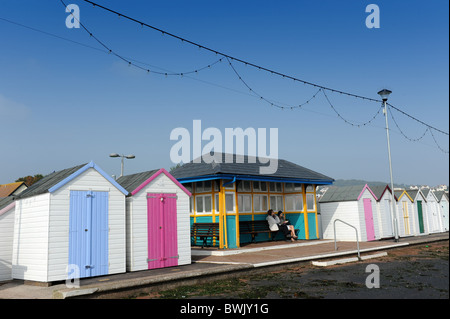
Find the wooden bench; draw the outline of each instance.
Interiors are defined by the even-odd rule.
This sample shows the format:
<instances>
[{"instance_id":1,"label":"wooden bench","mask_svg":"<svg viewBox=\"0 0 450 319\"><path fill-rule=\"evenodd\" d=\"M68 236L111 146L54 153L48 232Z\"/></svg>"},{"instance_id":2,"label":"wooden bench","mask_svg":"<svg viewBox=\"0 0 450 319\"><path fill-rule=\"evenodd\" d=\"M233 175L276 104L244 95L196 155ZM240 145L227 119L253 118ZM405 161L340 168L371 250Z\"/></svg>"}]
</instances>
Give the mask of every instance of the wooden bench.
<instances>
[{"instance_id":1,"label":"wooden bench","mask_svg":"<svg viewBox=\"0 0 450 319\"><path fill-rule=\"evenodd\" d=\"M258 220L256 221L240 221L239 224L239 231L241 235L244 234L250 234L252 237L252 243L254 242L257 235L261 233L268 233L272 234L272 240L274 240L279 230L275 231L270 230L268 223L266 220ZM295 230L296 235L299 230L295 228ZM287 237L290 238L290 236Z\"/></svg>"},{"instance_id":2,"label":"wooden bench","mask_svg":"<svg viewBox=\"0 0 450 319\"><path fill-rule=\"evenodd\" d=\"M203 241L202 242L202 248L203 248L208 245L207 244L208 239L214 240L213 239L219 240L219 223L193 223L191 227L191 239L194 245L196 243L196 239L198 238Z\"/></svg>"}]
</instances>

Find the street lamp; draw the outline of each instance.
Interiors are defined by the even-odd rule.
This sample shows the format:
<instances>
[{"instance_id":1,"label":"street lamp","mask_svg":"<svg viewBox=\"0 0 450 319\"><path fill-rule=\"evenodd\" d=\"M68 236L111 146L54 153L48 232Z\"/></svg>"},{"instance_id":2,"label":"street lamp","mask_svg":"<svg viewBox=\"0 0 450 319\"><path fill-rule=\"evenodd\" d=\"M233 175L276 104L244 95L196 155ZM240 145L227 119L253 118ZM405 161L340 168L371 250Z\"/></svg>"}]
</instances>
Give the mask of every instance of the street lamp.
<instances>
[{"instance_id":1,"label":"street lamp","mask_svg":"<svg viewBox=\"0 0 450 319\"><path fill-rule=\"evenodd\" d=\"M387 101L389 96L392 92L390 90L384 89L378 92L378 93L381 97L383 102L383 106L384 106L383 112L385 116L386 126L388 153L390 173L391 187L392 196L391 207L394 220L394 231L395 241L398 242L399 240L398 234L397 213L395 207L396 207L394 203L395 199L394 187L392 169L391 155L390 146L390 142L388 122L387 109Z\"/></svg>"},{"instance_id":2,"label":"street lamp","mask_svg":"<svg viewBox=\"0 0 450 319\"><path fill-rule=\"evenodd\" d=\"M120 155L116 153L112 153L108 156L113 157L121 157L121 172L120 177L123 176L124 170L124 158L129 159L134 159L135 157L136 156L131 154L129 155Z\"/></svg>"}]
</instances>

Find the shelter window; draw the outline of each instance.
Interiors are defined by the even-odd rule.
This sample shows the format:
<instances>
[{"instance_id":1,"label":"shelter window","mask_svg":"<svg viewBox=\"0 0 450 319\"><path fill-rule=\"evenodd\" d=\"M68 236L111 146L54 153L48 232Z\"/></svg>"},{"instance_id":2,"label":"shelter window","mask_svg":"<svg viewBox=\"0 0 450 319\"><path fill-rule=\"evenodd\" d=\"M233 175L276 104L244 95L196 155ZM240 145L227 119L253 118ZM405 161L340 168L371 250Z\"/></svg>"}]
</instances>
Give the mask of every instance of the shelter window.
<instances>
[{"instance_id":1,"label":"shelter window","mask_svg":"<svg viewBox=\"0 0 450 319\"><path fill-rule=\"evenodd\" d=\"M310 211L314 211L315 209L315 195L313 194L306 194L307 210Z\"/></svg>"},{"instance_id":2,"label":"shelter window","mask_svg":"<svg viewBox=\"0 0 450 319\"><path fill-rule=\"evenodd\" d=\"M285 192L302 192L302 184L296 183L285 183Z\"/></svg>"},{"instance_id":3,"label":"shelter window","mask_svg":"<svg viewBox=\"0 0 450 319\"><path fill-rule=\"evenodd\" d=\"M253 199L254 209L255 212L266 212L268 209L268 196L266 195L253 195Z\"/></svg>"},{"instance_id":4,"label":"shelter window","mask_svg":"<svg viewBox=\"0 0 450 319\"><path fill-rule=\"evenodd\" d=\"M238 206L239 212L252 212L252 196L250 195L238 195Z\"/></svg>"},{"instance_id":5,"label":"shelter window","mask_svg":"<svg viewBox=\"0 0 450 319\"><path fill-rule=\"evenodd\" d=\"M287 195L285 196L286 204L286 211L303 211L303 196L301 195Z\"/></svg>"},{"instance_id":6,"label":"shelter window","mask_svg":"<svg viewBox=\"0 0 450 319\"><path fill-rule=\"evenodd\" d=\"M256 192L267 192L267 182L255 181L253 183L253 191Z\"/></svg>"},{"instance_id":7,"label":"shelter window","mask_svg":"<svg viewBox=\"0 0 450 319\"><path fill-rule=\"evenodd\" d=\"M209 181L201 181L196 183L196 193L207 192L211 192L212 190L212 181L208 180Z\"/></svg>"},{"instance_id":8,"label":"shelter window","mask_svg":"<svg viewBox=\"0 0 450 319\"><path fill-rule=\"evenodd\" d=\"M243 180L238 183L238 187L237 188L238 192L251 192L251 183L252 182Z\"/></svg>"},{"instance_id":9,"label":"shelter window","mask_svg":"<svg viewBox=\"0 0 450 319\"><path fill-rule=\"evenodd\" d=\"M282 192L282 183L280 182L270 182L270 188L269 186L270 192Z\"/></svg>"},{"instance_id":10,"label":"shelter window","mask_svg":"<svg viewBox=\"0 0 450 319\"><path fill-rule=\"evenodd\" d=\"M203 195L199 196L196 196L196 212L199 213L211 213L212 211L212 196L210 195Z\"/></svg>"},{"instance_id":11,"label":"shelter window","mask_svg":"<svg viewBox=\"0 0 450 319\"><path fill-rule=\"evenodd\" d=\"M283 196L279 195L274 195L270 196L270 209L272 209L276 212L280 210L284 210L283 203Z\"/></svg>"}]
</instances>

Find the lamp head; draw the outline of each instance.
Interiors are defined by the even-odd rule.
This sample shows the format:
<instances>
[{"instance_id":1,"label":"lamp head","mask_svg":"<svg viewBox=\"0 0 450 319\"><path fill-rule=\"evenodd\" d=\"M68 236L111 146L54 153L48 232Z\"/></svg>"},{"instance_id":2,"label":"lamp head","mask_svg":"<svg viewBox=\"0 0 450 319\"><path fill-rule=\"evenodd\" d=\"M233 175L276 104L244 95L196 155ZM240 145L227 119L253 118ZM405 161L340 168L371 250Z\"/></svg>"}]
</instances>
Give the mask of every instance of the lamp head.
<instances>
[{"instance_id":1,"label":"lamp head","mask_svg":"<svg viewBox=\"0 0 450 319\"><path fill-rule=\"evenodd\" d=\"M120 155L116 153L112 153L108 156L113 157L120 157Z\"/></svg>"},{"instance_id":2,"label":"lamp head","mask_svg":"<svg viewBox=\"0 0 450 319\"><path fill-rule=\"evenodd\" d=\"M392 91L385 89L382 90L377 93L381 96L381 97L384 102L387 101L389 96L392 92Z\"/></svg>"}]
</instances>

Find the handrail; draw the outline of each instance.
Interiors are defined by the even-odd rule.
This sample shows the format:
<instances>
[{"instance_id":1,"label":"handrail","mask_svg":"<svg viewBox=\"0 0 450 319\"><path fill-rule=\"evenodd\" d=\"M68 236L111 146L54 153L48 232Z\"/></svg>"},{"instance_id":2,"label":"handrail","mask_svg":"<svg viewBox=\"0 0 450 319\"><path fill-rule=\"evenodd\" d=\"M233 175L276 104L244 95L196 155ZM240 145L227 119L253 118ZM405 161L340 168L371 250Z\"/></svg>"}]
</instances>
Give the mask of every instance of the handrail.
<instances>
[{"instance_id":1,"label":"handrail","mask_svg":"<svg viewBox=\"0 0 450 319\"><path fill-rule=\"evenodd\" d=\"M335 251L337 251L336 234L336 221L339 221L355 229L356 233L357 247L358 256L358 260L361 260L360 253L359 241L358 232L357 228L350 224L340 219L335 219L333 223L334 231L334 237Z\"/></svg>"}]
</instances>

